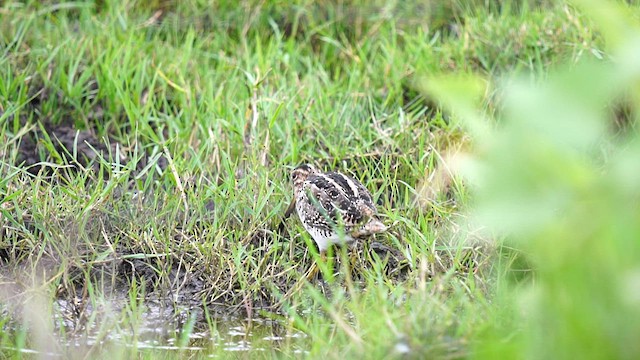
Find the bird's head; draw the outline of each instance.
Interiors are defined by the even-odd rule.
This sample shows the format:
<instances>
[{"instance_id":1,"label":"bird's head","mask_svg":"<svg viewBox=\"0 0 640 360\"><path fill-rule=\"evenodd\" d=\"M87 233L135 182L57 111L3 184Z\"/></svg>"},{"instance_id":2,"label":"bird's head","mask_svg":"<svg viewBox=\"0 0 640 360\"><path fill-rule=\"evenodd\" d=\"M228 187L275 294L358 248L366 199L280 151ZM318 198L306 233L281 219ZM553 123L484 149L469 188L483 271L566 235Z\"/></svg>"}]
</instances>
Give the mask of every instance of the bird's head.
<instances>
[{"instance_id":1,"label":"bird's head","mask_svg":"<svg viewBox=\"0 0 640 360\"><path fill-rule=\"evenodd\" d=\"M309 176L317 172L316 168L309 164L304 164L295 168L291 173L291 179L295 190L297 191L301 188L304 181L306 181Z\"/></svg>"}]
</instances>

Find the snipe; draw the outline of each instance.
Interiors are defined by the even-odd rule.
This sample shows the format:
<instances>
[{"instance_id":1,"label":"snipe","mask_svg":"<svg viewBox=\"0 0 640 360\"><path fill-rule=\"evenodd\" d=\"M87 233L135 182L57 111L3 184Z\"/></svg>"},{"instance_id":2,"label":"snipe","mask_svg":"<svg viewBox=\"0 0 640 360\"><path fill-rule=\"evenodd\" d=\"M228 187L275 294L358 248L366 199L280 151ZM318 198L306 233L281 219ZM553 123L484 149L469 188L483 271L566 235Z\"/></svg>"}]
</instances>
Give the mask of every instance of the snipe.
<instances>
[{"instance_id":1,"label":"snipe","mask_svg":"<svg viewBox=\"0 0 640 360\"><path fill-rule=\"evenodd\" d=\"M291 174L294 190L294 198L285 215L287 218L295 209L304 227L314 240L323 259L327 249L334 244L348 244L367 236L386 231L387 227L377 218L377 211L370 192L356 179L338 172L320 172L311 165L305 164L294 169ZM317 269L313 268L313 275ZM308 277L312 274L311 270Z\"/></svg>"}]
</instances>

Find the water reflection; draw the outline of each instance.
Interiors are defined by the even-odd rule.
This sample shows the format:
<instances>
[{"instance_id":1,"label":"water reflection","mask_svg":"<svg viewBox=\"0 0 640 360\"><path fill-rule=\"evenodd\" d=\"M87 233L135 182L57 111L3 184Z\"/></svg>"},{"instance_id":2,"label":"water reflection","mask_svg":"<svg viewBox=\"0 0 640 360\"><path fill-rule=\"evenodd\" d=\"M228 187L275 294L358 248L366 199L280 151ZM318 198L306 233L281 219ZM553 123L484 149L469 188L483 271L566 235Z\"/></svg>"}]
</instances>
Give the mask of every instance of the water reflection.
<instances>
[{"instance_id":1,"label":"water reflection","mask_svg":"<svg viewBox=\"0 0 640 360\"><path fill-rule=\"evenodd\" d=\"M307 335L286 325L285 320L261 318L248 319L226 313L219 309L207 309L191 304L187 306L170 304L163 301L143 301L135 310L124 298L120 301L110 301L100 305L83 304L80 310L77 301L58 300L54 305L54 321L58 338L63 352L86 352L89 348L93 352L107 351L112 348L121 348L157 351L184 351L205 354L213 356L227 352L277 352L284 347L295 349L295 354L304 354ZM27 348L17 349L3 348L7 350L34 353L38 351ZM45 354L51 357L64 357L66 354Z\"/></svg>"}]
</instances>

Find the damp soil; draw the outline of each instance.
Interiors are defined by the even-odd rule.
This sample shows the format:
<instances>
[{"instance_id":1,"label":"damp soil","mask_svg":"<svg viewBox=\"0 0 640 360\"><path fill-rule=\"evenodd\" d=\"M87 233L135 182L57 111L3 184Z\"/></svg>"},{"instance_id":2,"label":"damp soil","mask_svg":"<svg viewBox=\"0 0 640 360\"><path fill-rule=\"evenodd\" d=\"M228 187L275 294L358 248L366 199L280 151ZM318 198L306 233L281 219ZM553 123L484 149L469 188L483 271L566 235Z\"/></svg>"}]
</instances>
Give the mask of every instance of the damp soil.
<instances>
[{"instance_id":1,"label":"damp soil","mask_svg":"<svg viewBox=\"0 0 640 360\"><path fill-rule=\"evenodd\" d=\"M127 148L107 134L102 137L97 136L95 130L78 128L70 121L54 124L45 119L45 121L29 122L23 122L21 136L13 140L18 143L14 157L6 159L8 163L23 169L33 175L42 174L49 177L55 173L70 176L89 167L97 174L100 170L100 165L109 166L116 163L124 164L136 157L136 170L130 174L132 178L138 175L152 161L156 161L156 165L162 172L167 168L168 162L164 156L156 157L149 153L137 154L127 152ZM103 177L108 177L110 168L103 172ZM50 143L54 146L46 146Z\"/></svg>"}]
</instances>

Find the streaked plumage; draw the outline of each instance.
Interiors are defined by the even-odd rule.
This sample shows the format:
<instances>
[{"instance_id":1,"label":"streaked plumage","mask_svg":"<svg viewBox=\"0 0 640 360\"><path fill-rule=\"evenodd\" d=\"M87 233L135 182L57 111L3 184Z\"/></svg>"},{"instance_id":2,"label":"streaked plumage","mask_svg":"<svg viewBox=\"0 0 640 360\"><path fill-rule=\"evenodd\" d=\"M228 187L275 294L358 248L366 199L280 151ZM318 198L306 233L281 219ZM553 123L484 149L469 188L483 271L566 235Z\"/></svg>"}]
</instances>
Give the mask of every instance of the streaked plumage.
<instances>
[{"instance_id":1,"label":"streaked plumage","mask_svg":"<svg viewBox=\"0 0 640 360\"><path fill-rule=\"evenodd\" d=\"M386 227L377 217L377 211L370 192L358 181L346 175L336 172L320 172L310 165L301 165L291 172L294 189L294 196L295 208L301 221L318 246L320 252L324 253L332 244L350 243L358 238L386 231ZM287 216L294 208L290 207Z\"/></svg>"}]
</instances>

